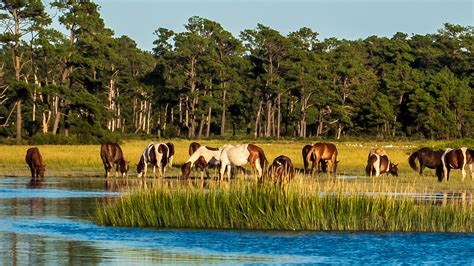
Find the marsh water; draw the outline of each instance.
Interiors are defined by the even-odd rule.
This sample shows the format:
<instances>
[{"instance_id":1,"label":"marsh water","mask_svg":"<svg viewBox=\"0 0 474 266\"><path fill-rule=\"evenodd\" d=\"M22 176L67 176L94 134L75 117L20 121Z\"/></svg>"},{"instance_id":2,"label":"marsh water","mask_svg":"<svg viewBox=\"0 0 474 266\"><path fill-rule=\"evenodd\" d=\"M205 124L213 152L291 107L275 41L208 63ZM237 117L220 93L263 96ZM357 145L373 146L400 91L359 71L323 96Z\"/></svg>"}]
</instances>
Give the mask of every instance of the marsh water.
<instances>
[{"instance_id":1,"label":"marsh water","mask_svg":"<svg viewBox=\"0 0 474 266\"><path fill-rule=\"evenodd\" d=\"M466 265L474 265L474 234L428 233L328 232L285 232L263 231L209 230L164 230L140 228L123 228L98 226L92 223L90 219L98 201L115 199L121 193L119 188L99 178L48 178L40 183L30 183L28 178L2 177L0 181L0 258L3 265L48 264L197 264L228 264L267 263L271 264L304 263L354 264L365 263L395 264L416 263L443 263Z\"/></svg>"}]
</instances>

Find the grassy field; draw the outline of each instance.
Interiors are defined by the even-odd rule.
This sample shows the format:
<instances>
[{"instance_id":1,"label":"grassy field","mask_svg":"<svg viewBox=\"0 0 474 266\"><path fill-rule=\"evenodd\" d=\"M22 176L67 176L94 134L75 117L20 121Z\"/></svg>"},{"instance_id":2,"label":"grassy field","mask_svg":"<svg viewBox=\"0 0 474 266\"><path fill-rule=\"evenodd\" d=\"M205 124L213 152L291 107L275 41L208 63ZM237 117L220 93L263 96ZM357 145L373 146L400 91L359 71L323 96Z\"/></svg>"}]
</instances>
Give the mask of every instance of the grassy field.
<instances>
[{"instance_id":1,"label":"grassy field","mask_svg":"<svg viewBox=\"0 0 474 266\"><path fill-rule=\"evenodd\" d=\"M420 176L409 167L407 160L409 153L417 147L438 145L442 142L342 142L336 144L339 154L338 178L347 178L343 183L350 188L358 187L362 190L376 191L385 190L395 191L440 192L471 192L474 182L468 177L461 183L459 170L454 170L449 182L438 183L434 174L434 170L426 169L424 176ZM46 165L46 176L91 177L102 177L104 172L99 153L100 145L44 145L39 147ZM399 177L384 176L375 179L367 178L359 178L353 179L354 176L364 176L367 154L370 149L375 147L384 147L393 162L399 163ZM0 176L29 176L29 170L24 160L26 151L29 146L12 146L0 145ZM301 148L306 144L312 142L308 141L268 141L255 143L263 148L269 161L282 154L291 158L296 168L301 169L303 165L301 153ZM122 144L124 152L131 165L129 175L132 179L136 177L136 165L144 148L150 141L129 141ZM174 140L176 152L174 167L166 172L167 178L175 178L180 175L179 166L188 159L188 147L191 141L187 140ZM329 177L325 174L321 174L317 180L317 185L326 190L330 190L334 185L334 179ZM307 183L316 179L298 173L293 182ZM202 141L205 145L218 147L229 142L220 140ZM191 176L200 176L197 172L193 171ZM237 176L242 180L249 177ZM235 144L240 142L230 142Z\"/></svg>"}]
</instances>

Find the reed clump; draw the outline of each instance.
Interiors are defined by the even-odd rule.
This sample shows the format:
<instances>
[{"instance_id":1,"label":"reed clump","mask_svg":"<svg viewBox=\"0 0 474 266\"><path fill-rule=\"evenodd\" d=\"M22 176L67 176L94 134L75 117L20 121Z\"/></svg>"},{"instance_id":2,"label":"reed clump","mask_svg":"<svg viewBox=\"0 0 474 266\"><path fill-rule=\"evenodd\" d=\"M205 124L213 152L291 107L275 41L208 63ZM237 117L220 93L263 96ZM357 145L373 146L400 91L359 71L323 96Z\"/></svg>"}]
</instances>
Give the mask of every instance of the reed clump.
<instances>
[{"instance_id":1,"label":"reed clump","mask_svg":"<svg viewBox=\"0 0 474 266\"><path fill-rule=\"evenodd\" d=\"M438 204L428 201L417 202L412 198L400 198L388 195L367 195L355 193L345 193L341 191L333 193L309 193L300 191L294 186L286 186L282 187L269 184L240 183L225 187L217 186L207 188L158 186L148 191L140 191L126 195L111 203L100 203L93 218L99 225L120 226L130 226L164 228L244 229L265 230L289 230L374 231L463 232L473 232L474 221L472 205L453 202Z\"/></svg>"}]
</instances>

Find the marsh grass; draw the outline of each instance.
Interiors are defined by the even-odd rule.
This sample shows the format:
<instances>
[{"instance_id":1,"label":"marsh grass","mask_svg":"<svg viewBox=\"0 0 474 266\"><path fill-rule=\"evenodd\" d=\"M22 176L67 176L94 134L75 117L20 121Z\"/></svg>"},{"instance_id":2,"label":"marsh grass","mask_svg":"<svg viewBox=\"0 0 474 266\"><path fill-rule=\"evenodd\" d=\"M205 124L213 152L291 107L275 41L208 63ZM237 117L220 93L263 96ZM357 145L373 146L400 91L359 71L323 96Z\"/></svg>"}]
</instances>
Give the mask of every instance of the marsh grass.
<instances>
[{"instance_id":1,"label":"marsh grass","mask_svg":"<svg viewBox=\"0 0 474 266\"><path fill-rule=\"evenodd\" d=\"M125 195L114 202L106 202L100 203L93 218L95 222L102 225L119 226L131 226L165 228L249 229L262 230L299 230L394 231L463 232L473 232L474 217L472 211L472 204L449 202L437 204L431 201L418 202L409 197L398 197L392 194L375 194L371 195L356 193L359 189L344 190L344 182L334 181L332 185L334 193L328 192L328 188L312 182L301 185L298 181L287 185L282 188L269 183L259 184L239 181L231 184L210 183L205 190L198 186L183 186L178 184L160 183L148 191L140 191Z\"/></svg>"}]
</instances>

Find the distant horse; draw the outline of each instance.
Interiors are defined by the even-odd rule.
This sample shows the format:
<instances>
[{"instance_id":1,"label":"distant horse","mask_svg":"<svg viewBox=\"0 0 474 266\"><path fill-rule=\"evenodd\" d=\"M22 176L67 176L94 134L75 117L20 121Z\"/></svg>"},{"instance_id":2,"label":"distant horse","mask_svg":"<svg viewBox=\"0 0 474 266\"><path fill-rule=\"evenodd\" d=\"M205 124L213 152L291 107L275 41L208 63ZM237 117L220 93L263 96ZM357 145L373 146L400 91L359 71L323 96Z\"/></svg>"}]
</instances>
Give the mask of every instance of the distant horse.
<instances>
[{"instance_id":1,"label":"distant horse","mask_svg":"<svg viewBox=\"0 0 474 266\"><path fill-rule=\"evenodd\" d=\"M120 171L123 177L127 175L129 168L129 162L125 160L123 152L119 144L115 143L109 143L105 144L102 144L100 150L100 155L104 166L105 172L105 177L108 178L113 166L115 166L115 176L117 176L117 172Z\"/></svg>"},{"instance_id":2,"label":"distant horse","mask_svg":"<svg viewBox=\"0 0 474 266\"><path fill-rule=\"evenodd\" d=\"M336 174L337 166L339 162L337 159L338 152L336 147L334 144L330 143L316 143L311 148L309 152L306 157L306 161L310 162L311 156L314 156L314 160L312 163L312 171L310 172L314 173L314 171L315 165L319 165L322 159L323 160L329 160L331 163L331 168L330 172L334 174L335 175Z\"/></svg>"},{"instance_id":3,"label":"distant horse","mask_svg":"<svg viewBox=\"0 0 474 266\"><path fill-rule=\"evenodd\" d=\"M193 142L190 146L189 150L191 154L190 158L182 165L181 169L183 178L188 178L192 167L195 166L203 171L204 169L208 178L209 178L209 174L208 169L210 167L214 167L219 165L219 160L222 150L218 148L214 148L205 146L201 146L197 143ZM191 145L194 143L199 145L199 147L191 153ZM203 173L201 173L201 178L203 178Z\"/></svg>"},{"instance_id":4,"label":"distant horse","mask_svg":"<svg viewBox=\"0 0 474 266\"><path fill-rule=\"evenodd\" d=\"M472 151L465 147L457 149L452 149L450 148L446 149L441 158L441 164L437 166L436 172L439 182L442 182L443 178L446 177L446 180L449 181L450 171L452 169L460 169L462 173L462 180L463 182L466 175L465 168L466 165L469 164L471 172L471 178L474 179L472 170L473 170L472 166L473 162L473 155Z\"/></svg>"},{"instance_id":5,"label":"distant horse","mask_svg":"<svg viewBox=\"0 0 474 266\"><path fill-rule=\"evenodd\" d=\"M138 177L142 177L146 178L146 174L148 165L151 164L153 167L153 176L155 179L156 175L155 171L157 167L159 170L160 177L164 177L165 168L169 162L168 154L169 154L168 146L164 143L158 143L156 144L150 143L145 149L137 165L137 169Z\"/></svg>"},{"instance_id":6,"label":"distant horse","mask_svg":"<svg viewBox=\"0 0 474 266\"><path fill-rule=\"evenodd\" d=\"M441 150L436 150L436 151L426 147L418 150L414 152L409 156L408 161L410 166L413 170L417 171L419 170L419 174L422 175L424 168L427 167L431 169L436 169L441 163L441 158L445 151ZM419 163L419 169L418 167L416 161L417 159Z\"/></svg>"},{"instance_id":7,"label":"distant horse","mask_svg":"<svg viewBox=\"0 0 474 266\"><path fill-rule=\"evenodd\" d=\"M257 174L257 177L261 179L263 175L268 162L262 149L254 144L243 144L239 145L225 145L222 150L220 157L221 166L219 177L221 181L224 177L224 174L227 173L227 178L230 178L231 174L231 168L234 166L242 166L250 163L252 170L256 170Z\"/></svg>"},{"instance_id":8,"label":"distant horse","mask_svg":"<svg viewBox=\"0 0 474 266\"><path fill-rule=\"evenodd\" d=\"M292 180L295 174L294 166L293 165L291 159L286 156L282 155L281 155L274 159L274 160L268 171L268 176L273 180L278 183L283 183L285 180L290 181Z\"/></svg>"},{"instance_id":9,"label":"distant horse","mask_svg":"<svg viewBox=\"0 0 474 266\"><path fill-rule=\"evenodd\" d=\"M369 152L367 160L369 161L371 156L375 154L382 156L384 156L382 155L388 156L386 152L383 148L374 148L369 151ZM370 167L371 167L369 163L368 163L366 167L366 173L370 173L371 172Z\"/></svg>"},{"instance_id":10,"label":"distant horse","mask_svg":"<svg viewBox=\"0 0 474 266\"><path fill-rule=\"evenodd\" d=\"M43 162L43 160L38 148L37 147L33 147L28 149L26 155L25 160L29 167L31 172L31 176L32 180L40 178L42 179L44 178L45 166L46 166Z\"/></svg>"},{"instance_id":11,"label":"distant horse","mask_svg":"<svg viewBox=\"0 0 474 266\"><path fill-rule=\"evenodd\" d=\"M366 174L371 176L375 174L376 178L377 177L381 174L385 173L389 173L393 176L398 176L398 164L393 164L389 159L387 155L369 154L369 156L366 169Z\"/></svg>"},{"instance_id":12,"label":"distant horse","mask_svg":"<svg viewBox=\"0 0 474 266\"><path fill-rule=\"evenodd\" d=\"M315 160L315 156L312 152L308 158L308 154L310 153L313 146L314 145L308 144L310 145L305 145L302 150L302 154L304 166L304 173L307 173L308 171L309 165L311 161L312 164ZM320 162L318 166L318 171L320 167L322 172L327 172L327 162L324 160L320 160Z\"/></svg>"}]
</instances>

